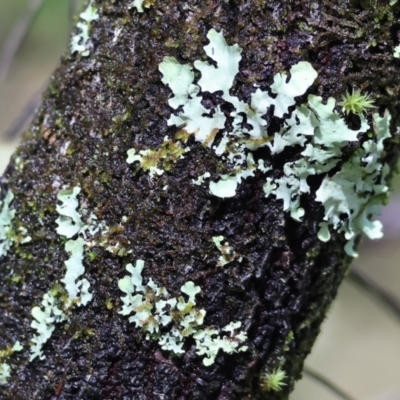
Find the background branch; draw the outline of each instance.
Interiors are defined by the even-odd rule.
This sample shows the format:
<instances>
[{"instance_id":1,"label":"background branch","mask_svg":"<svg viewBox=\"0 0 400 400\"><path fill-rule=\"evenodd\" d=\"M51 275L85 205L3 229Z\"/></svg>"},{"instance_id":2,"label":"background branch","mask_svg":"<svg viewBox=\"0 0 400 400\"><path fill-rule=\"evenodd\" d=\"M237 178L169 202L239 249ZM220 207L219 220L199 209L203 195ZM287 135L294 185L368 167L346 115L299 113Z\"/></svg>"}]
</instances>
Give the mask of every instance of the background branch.
<instances>
[{"instance_id":1,"label":"background branch","mask_svg":"<svg viewBox=\"0 0 400 400\"><path fill-rule=\"evenodd\" d=\"M327 378L305 366L304 371L305 375L306 375L323 386L327 389L335 394L340 398L344 400L356 400L347 394L341 389L332 382L327 379Z\"/></svg>"},{"instance_id":2,"label":"background branch","mask_svg":"<svg viewBox=\"0 0 400 400\"><path fill-rule=\"evenodd\" d=\"M43 4L43 0L29 0L23 13L17 21L13 28L6 39L0 58L0 82L3 81L7 74L18 50L23 42L31 27Z\"/></svg>"}]
</instances>

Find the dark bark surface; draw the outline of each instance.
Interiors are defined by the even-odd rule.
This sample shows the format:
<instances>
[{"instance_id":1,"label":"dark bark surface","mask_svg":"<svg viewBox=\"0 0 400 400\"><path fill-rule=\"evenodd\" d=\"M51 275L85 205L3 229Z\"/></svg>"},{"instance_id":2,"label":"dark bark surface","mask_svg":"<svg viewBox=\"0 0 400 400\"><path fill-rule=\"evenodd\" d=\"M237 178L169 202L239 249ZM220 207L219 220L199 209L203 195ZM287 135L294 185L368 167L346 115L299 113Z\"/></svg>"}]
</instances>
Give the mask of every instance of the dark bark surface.
<instances>
[{"instance_id":1,"label":"dark bark surface","mask_svg":"<svg viewBox=\"0 0 400 400\"><path fill-rule=\"evenodd\" d=\"M247 101L255 83L267 89L278 71L286 71L298 61L309 61L320 75L309 93L339 98L354 85L373 94L380 109L389 108L398 126L400 61L393 58L393 49L400 39L400 4L389 6L386 1L288 1L158 0L142 14L127 7L128 1L97 1L100 18L92 23L91 38L93 48L89 57L66 54L54 75L39 112L3 177L2 185L15 193L16 223L27 227L33 242L16 247L0 261L0 349L19 340L27 347L33 333L31 311L53 284L64 276L67 255L55 228L57 193L63 185L80 187L87 206L110 226L109 243L120 243L131 254L114 255L98 247L94 261L85 255L86 278L90 281L94 299L88 306L71 310L70 322L58 325L44 349L46 360L29 362L27 350L12 357L13 373L7 386L0 386L1 400L38 399L83 400L96 399L285 399L301 376L302 365L313 344L350 261L343 251L344 238L337 234L326 245L317 239L318 225L324 215L321 205L313 202L315 191L301 201L307 213L300 224L282 210L282 201L263 195L261 175L244 180L234 198L220 200L190 182L208 169L213 177L224 171L214 155L191 137L188 142L192 150L163 175L152 181L147 174L126 164L126 151L132 149L159 148L166 134L173 138L177 128L168 127L170 89L162 83L158 66L165 55L175 56L182 64L202 58L209 29L223 30L229 44L237 43L244 49L234 90L238 97ZM195 353L194 343L187 340L183 357L173 357L154 341L146 341L143 334L118 313L122 303L117 281L126 275L125 265L138 259L146 260L144 273L177 297L183 284L190 279L203 289L197 304L207 310L206 325L222 327L234 320L241 320L249 338L247 352L230 355L220 352L214 365L206 368ZM274 369L283 361L288 378L283 392L263 393L260 387L260 372ZM219 252L210 238L221 234L244 260L217 269ZM393 143L388 145L388 161L393 167L398 151ZM286 159L276 160L275 170L280 171ZM259 149L260 157L269 158L267 150ZM24 166L22 170L15 165L17 156ZM119 228L122 216L129 220ZM217 99L210 95L210 103L216 105ZM116 29L122 29L114 42Z\"/></svg>"}]
</instances>

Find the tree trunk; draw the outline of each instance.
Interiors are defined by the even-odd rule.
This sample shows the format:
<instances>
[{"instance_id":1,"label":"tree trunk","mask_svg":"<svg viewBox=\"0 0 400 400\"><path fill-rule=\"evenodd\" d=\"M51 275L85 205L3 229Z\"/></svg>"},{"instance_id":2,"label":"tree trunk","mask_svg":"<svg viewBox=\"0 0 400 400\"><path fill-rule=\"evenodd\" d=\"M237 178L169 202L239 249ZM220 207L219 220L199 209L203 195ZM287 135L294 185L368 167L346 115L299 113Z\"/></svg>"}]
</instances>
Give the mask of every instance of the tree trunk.
<instances>
[{"instance_id":1,"label":"tree trunk","mask_svg":"<svg viewBox=\"0 0 400 400\"><path fill-rule=\"evenodd\" d=\"M319 332L320 326L352 258L352 239L357 243L361 232L379 236L377 223L371 227L372 207L386 197L385 180L396 165L400 63L395 49L400 40L399 2L351 0L332 1L190 0L146 1L106 0L94 2L81 17L71 46L54 75L33 124L14 155L2 181L0 217L0 361L1 399L286 399L301 375L303 363ZM344 209L336 191L326 192L335 183L351 186L350 210ZM300 159L306 162L307 173L304 180L284 171ZM295 129L304 115L314 131L289 137L287 129ZM335 152L327 162L304 154L304 149L310 148ZM324 106L330 96L340 102L347 91L347 99L324 119ZM350 137L324 142L328 129L336 136L336 128ZM310 187L305 190L279 179L293 177ZM225 84L238 62L239 70L232 85ZM357 191L362 179L376 185ZM198 98L196 120L186 106L193 106ZM288 143L278 152L278 135ZM238 165L238 147L247 158ZM255 135L256 116L261 134ZM389 122L391 137L383 130ZM349 181L349 167L353 172L354 182ZM360 162L355 168L349 166L355 159ZM263 98L257 104L255 92ZM207 59L204 46L210 46Z\"/></svg>"}]
</instances>

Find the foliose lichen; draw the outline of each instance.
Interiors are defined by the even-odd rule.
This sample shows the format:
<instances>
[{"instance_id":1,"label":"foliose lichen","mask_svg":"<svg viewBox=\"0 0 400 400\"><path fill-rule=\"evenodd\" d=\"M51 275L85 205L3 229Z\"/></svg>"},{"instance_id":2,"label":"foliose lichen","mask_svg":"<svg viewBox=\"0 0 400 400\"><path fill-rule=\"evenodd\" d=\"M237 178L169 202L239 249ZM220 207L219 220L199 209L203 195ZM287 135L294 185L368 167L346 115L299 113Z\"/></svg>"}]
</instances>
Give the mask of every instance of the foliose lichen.
<instances>
[{"instance_id":1,"label":"foliose lichen","mask_svg":"<svg viewBox=\"0 0 400 400\"><path fill-rule=\"evenodd\" d=\"M66 189L61 190L57 195L59 202L56 207L56 210L59 216L56 220L57 225L56 232L61 236L65 236L66 238L70 238L77 234L85 226L77 209L79 206L79 202L77 197L81 190L79 187L74 187L72 190Z\"/></svg>"},{"instance_id":2,"label":"foliose lichen","mask_svg":"<svg viewBox=\"0 0 400 400\"><path fill-rule=\"evenodd\" d=\"M192 183L195 185L200 186L204 183L205 179L207 179L211 177L211 174L208 172L206 172L200 176L195 180L192 180Z\"/></svg>"},{"instance_id":3,"label":"foliose lichen","mask_svg":"<svg viewBox=\"0 0 400 400\"><path fill-rule=\"evenodd\" d=\"M133 2L129 4L129 8L135 7L139 13L143 13L144 11L144 7L147 8L148 8L155 4L156 0L133 0Z\"/></svg>"},{"instance_id":4,"label":"foliose lichen","mask_svg":"<svg viewBox=\"0 0 400 400\"><path fill-rule=\"evenodd\" d=\"M84 223L81 215L77 210L79 203L77 197L81 190L79 187L74 187L72 190L64 189L59 192L57 197L61 204L57 205L56 209L59 214L57 221L58 227L56 230L59 235L69 239L65 244L65 251L69 254L70 258L65 262L66 270L65 276L61 281L65 286L68 296L68 301L65 307L69 307L73 302L78 305L86 305L92 299L92 295L88 291L90 285L86 278L79 280L80 276L84 274L85 270L83 263L83 250L86 243L82 236L72 240L70 239L79 234L84 235L87 230L93 230L93 227Z\"/></svg>"},{"instance_id":5,"label":"foliose lichen","mask_svg":"<svg viewBox=\"0 0 400 400\"><path fill-rule=\"evenodd\" d=\"M50 291L43 295L42 307L34 307L31 312L34 319L31 325L37 332L32 340L31 354L30 361L38 357L44 360L43 346L50 339L56 324L68 320L67 311L76 306L86 306L94 296L89 292L90 284L86 278L82 278L85 272L83 261L84 246L91 248L96 245L101 245L102 239L93 240L94 235L100 232L102 236L108 229L105 223L97 221L96 216L92 213L86 216L86 224L83 220L83 210L79 208L78 196L81 191L80 187L75 187L71 189L62 189L57 196L59 203L55 208L59 216L56 221L57 226L56 231L62 237L67 240L64 245L65 250L69 257L65 262L66 269L65 276L59 281L64 284L67 295L66 300L62 302Z\"/></svg>"},{"instance_id":6,"label":"foliose lichen","mask_svg":"<svg viewBox=\"0 0 400 400\"><path fill-rule=\"evenodd\" d=\"M0 208L1 206L0 213L0 258L5 255L6 255L12 244L12 240L10 239L11 225L13 220L15 216L15 210L10 209L10 205L14 197L13 193L10 191L8 191L3 201L0 201Z\"/></svg>"},{"instance_id":7,"label":"foliose lichen","mask_svg":"<svg viewBox=\"0 0 400 400\"><path fill-rule=\"evenodd\" d=\"M16 211L10 207L12 202L14 198L14 194L9 190L2 201L0 201L0 258L6 255L10 249L13 243L18 243L22 244L30 242L32 239L28 234L26 228L22 227L22 226L17 229L13 227L13 223L16 213ZM0 193L1 195L1 188Z\"/></svg>"},{"instance_id":8,"label":"foliose lichen","mask_svg":"<svg viewBox=\"0 0 400 400\"><path fill-rule=\"evenodd\" d=\"M213 242L221 253L221 255L219 258L217 266L222 267L228 264L233 261L239 257L235 251L230 247L228 242L223 239L226 239L222 236L212 237ZM241 261L241 259L238 260Z\"/></svg>"},{"instance_id":9,"label":"foliose lichen","mask_svg":"<svg viewBox=\"0 0 400 400\"><path fill-rule=\"evenodd\" d=\"M19 352L23 350L23 348L19 341L17 341L13 346L9 346L4 350L0 350L0 386L6 384L8 380L11 375L11 367L9 364L9 360L13 355L14 353Z\"/></svg>"},{"instance_id":10,"label":"foliose lichen","mask_svg":"<svg viewBox=\"0 0 400 400\"><path fill-rule=\"evenodd\" d=\"M269 91L256 88L248 104L230 93L238 72L242 49L236 44L229 47L222 33L211 29L207 36L210 42L204 49L207 55L216 65L203 61L194 61L194 67L202 73L197 82L192 66L188 64L182 65L174 57L165 57L159 67L163 82L170 87L174 96L167 101L174 111L167 123L193 135L196 140L214 151L224 164L228 172L220 175L218 182L211 181L209 185L210 195L226 198L236 196L238 185L245 179L254 176L257 169L266 175L264 189L266 197L273 195L283 201L283 210L289 212L293 219L301 221L305 213L301 203L303 195L311 194L308 177L322 175L322 184L316 191L316 201L324 204L325 214L320 226L319 238L324 241L330 240L330 227L343 233L348 242L345 248L348 255L356 256L353 246L355 238L362 233L373 239L381 236L381 224L371 221L371 217L377 214L388 190L386 178L390 169L381 162L384 155L383 141L390 136L390 116L388 112L382 118L375 112L372 125L364 113L374 105L371 97L357 90L347 94L338 105L334 98L329 98L325 104L320 96L309 95L306 103L296 105L296 98L306 93L317 77L317 73L309 62L299 62L290 69L290 80L284 72L276 75ZM222 93L221 97L234 111L227 116L220 105L208 110L202 103L203 92ZM278 177L271 167L276 156L284 152L291 153L293 148L298 150L298 156L284 165L282 174ZM343 149L354 142L360 143L359 148L348 160L342 164ZM343 115L336 111L337 104L345 114L351 113L358 118L358 128L349 127ZM260 158L255 161L254 151L262 147L268 147L271 155L265 159ZM273 135L268 130L271 117L279 118L280 126ZM339 170L332 176L328 174L339 165Z\"/></svg>"},{"instance_id":11,"label":"foliose lichen","mask_svg":"<svg viewBox=\"0 0 400 400\"><path fill-rule=\"evenodd\" d=\"M246 351L248 347L242 345L247 339L247 334L243 331L239 331L242 322L232 322L220 330L203 326L206 310L196 308L196 297L202 290L189 280L181 287L181 291L188 299L184 300L183 296L171 297L166 288L160 287L150 278L146 284L143 283L142 273L144 266L144 260L137 260L135 266L129 264L125 267L130 274L118 281L119 289L126 294L121 298L123 306L119 313L129 317L129 321L146 333L146 340L156 340L163 350L169 351L178 356L186 352L183 348L186 338L192 337L195 341L197 355L204 356L203 364L207 366L213 364L219 350L231 354L238 351ZM221 334L221 331L228 334Z\"/></svg>"},{"instance_id":12,"label":"foliose lichen","mask_svg":"<svg viewBox=\"0 0 400 400\"><path fill-rule=\"evenodd\" d=\"M86 272L83 263L83 251L86 243L82 238L78 238L75 240L70 240L65 243L65 250L70 255L69 259L65 261L66 270L65 277L60 281L63 283L68 294L68 301L65 306L69 307L73 302L78 305L85 305L92 300L93 294L89 293L90 283L86 278L78 279Z\"/></svg>"},{"instance_id":13,"label":"foliose lichen","mask_svg":"<svg viewBox=\"0 0 400 400\"><path fill-rule=\"evenodd\" d=\"M400 58L400 45L399 45L394 48L394 52L393 56L396 58Z\"/></svg>"},{"instance_id":14,"label":"foliose lichen","mask_svg":"<svg viewBox=\"0 0 400 400\"><path fill-rule=\"evenodd\" d=\"M55 328L55 324L65 321L67 318L66 314L61 309L59 303L50 290L49 292L44 295L41 303L41 307L37 306L32 309L32 315L34 319L31 324L31 326L36 332L36 333L31 340L30 361L32 361L38 357L42 360L45 358L42 349L44 345L50 338Z\"/></svg>"},{"instance_id":15,"label":"foliose lichen","mask_svg":"<svg viewBox=\"0 0 400 400\"><path fill-rule=\"evenodd\" d=\"M4 362L0 364L0 385L5 385L11 375L11 369L9 365L5 362Z\"/></svg>"},{"instance_id":16,"label":"foliose lichen","mask_svg":"<svg viewBox=\"0 0 400 400\"><path fill-rule=\"evenodd\" d=\"M236 44L231 47L227 44L222 32L211 30L207 36L211 43L204 47L206 54L216 63L217 67L203 61L195 61L194 67L201 72L201 76L196 85L192 65L181 65L175 58L165 57L159 68L163 76L162 81L170 87L174 95L169 101L169 105L175 110L182 107L177 116L172 114L167 125L180 127L184 126L184 131L194 135L195 140L214 150L215 154L221 158L233 172L221 176L218 182L210 182L209 189L214 196L225 198L235 196L238 185L246 178L254 175L259 166L263 172L269 168L255 163L251 152L265 146L272 139L267 132L268 124L264 117L269 107L274 106L276 116L281 117L288 112L288 108L295 104L295 97L302 95L315 78L316 74L309 63L303 62L299 63L291 69L291 79L288 84L286 74L277 74L271 87L272 97L268 92L258 89L253 93L249 104L230 94L236 75L239 71L239 65L242 49ZM235 110L227 117L219 105L213 110L206 109L202 103L201 92L222 92L222 99ZM228 119L232 119L232 130L225 129ZM218 144L213 146L217 134L223 131Z\"/></svg>"},{"instance_id":17,"label":"foliose lichen","mask_svg":"<svg viewBox=\"0 0 400 400\"><path fill-rule=\"evenodd\" d=\"M71 54L77 52L86 57L90 55L89 42L90 37L89 35L90 25L92 21L97 20L99 16L97 7L90 2L86 10L81 13L80 17L84 22L77 22L77 28L79 28L80 32L72 37L71 42Z\"/></svg>"}]
</instances>

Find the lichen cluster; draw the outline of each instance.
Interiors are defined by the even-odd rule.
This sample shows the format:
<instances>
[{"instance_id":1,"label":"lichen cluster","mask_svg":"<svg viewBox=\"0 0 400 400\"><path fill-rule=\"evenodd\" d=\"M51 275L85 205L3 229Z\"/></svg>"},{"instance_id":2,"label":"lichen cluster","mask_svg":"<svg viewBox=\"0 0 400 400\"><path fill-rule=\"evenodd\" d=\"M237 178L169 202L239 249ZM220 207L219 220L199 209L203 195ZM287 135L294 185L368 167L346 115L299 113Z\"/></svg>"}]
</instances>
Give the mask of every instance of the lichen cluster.
<instances>
[{"instance_id":1,"label":"lichen cluster","mask_svg":"<svg viewBox=\"0 0 400 400\"><path fill-rule=\"evenodd\" d=\"M77 22L77 28L81 31L72 37L70 46L71 54L77 52L84 57L89 56L90 52L90 38L89 34L90 26L91 22L99 18L98 9L90 2L88 6L85 11L80 14L80 19L84 21Z\"/></svg>"},{"instance_id":2,"label":"lichen cluster","mask_svg":"<svg viewBox=\"0 0 400 400\"><path fill-rule=\"evenodd\" d=\"M165 57L159 68L163 76L162 81L170 87L174 95L169 101L169 106L178 111L177 115L172 114L167 124L171 126L184 127L184 131L194 135L195 140L214 150L232 172L222 175L218 182L210 182L209 188L212 195L225 198L235 196L238 185L245 179L254 175L257 169L265 172L266 168L263 164L254 162L252 152L266 145L272 139L268 132L268 121L262 117L266 114L268 107L274 106L275 116L282 117L295 102L295 97L303 95L316 76L316 72L312 69L309 63L301 62L291 69L291 80L288 84L286 74L276 74L271 90L272 94L258 89L253 93L249 104L232 95L231 91L235 78L238 73L242 49L236 44L229 47L222 33L211 30L207 36L211 43L204 47L206 54L217 63L217 67L204 61L195 61L194 67L202 73L196 85L193 68L189 65L181 65L175 58ZM219 104L213 111L203 106L201 93L222 93L221 98L235 110L227 117ZM232 122L232 129L228 130L224 127L228 122ZM217 136L220 132L219 143L215 144Z\"/></svg>"},{"instance_id":3,"label":"lichen cluster","mask_svg":"<svg viewBox=\"0 0 400 400\"><path fill-rule=\"evenodd\" d=\"M13 244L16 243L22 244L30 242L32 239L27 233L26 227L20 226L17 230L13 225L14 220L16 211L10 207L15 195L11 191L7 191L7 192L3 200L0 200L0 259L7 254ZM0 193L1 195L1 188Z\"/></svg>"},{"instance_id":4,"label":"lichen cluster","mask_svg":"<svg viewBox=\"0 0 400 400\"><path fill-rule=\"evenodd\" d=\"M157 0L133 0L129 5L128 7L131 8L135 7L136 9L139 13L143 13L144 12L144 8L148 8L152 6L155 2Z\"/></svg>"},{"instance_id":5,"label":"lichen cluster","mask_svg":"<svg viewBox=\"0 0 400 400\"><path fill-rule=\"evenodd\" d=\"M8 379L11 375L11 367L9 361L9 360L13 355L14 353L19 352L23 350L23 348L19 341L16 341L13 346L9 346L4 350L0 350L0 386L6 384Z\"/></svg>"},{"instance_id":6,"label":"lichen cluster","mask_svg":"<svg viewBox=\"0 0 400 400\"><path fill-rule=\"evenodd\" d=\"M44 295L40 307L38 306L33 307L32 312L32 316L34 319L31 324L31 327L37 332L31 340L30 361L32 361L39 356L42 361L45 357L42 350L44 345L50 338L55 328L55 324L60 323L68 319L66 314L61 310L59 302L50 291Z\"/></svg>"},{"instance_id":7,"label":"lichen cluster","mask_svg":"<svg viewBox=\"0 0 400 400\"><path fill-rule=\"evenodd\" d=\"M393 56L396 58L400 58L400 45L399 45L394 48L394 52Z\"/></svg>"},{"instance_id":8,"label":"lichen cluster","mask_svg":"<svg viewBox=\"0 0 400 400\"><path fill-rule=\"evenodd\" d=\"M92 232L92 235L98 232L102 227L102 225L97 225L93 226L95 222L90 217L90 224L86 225L82 220L82 217L77 210L79 203L77 197L81 189L75 186L72 190L64 189L59 192L57 197L61 204L57 206L57 211L60 215L56 221L58 225L56 230L58 234L70 240L65 242L64 249L70 257L65 263L66 269L65 277L60 281L63 283L68 294L68 300L65 306L70 307L72 303L79 305L85 305L93 298L89 292L90 284L86 278L78 279L86 272L83 263L83 252L86 242L82 236L86 236L86 232Z\"/></svg>"},{"instance_id":9,"label":"lichen cluster","mask_svg":"<svg viewBox=\"0 0 400 400\"><path fill-rule=\"evenodd\" d=\"M10 237L11 229L12 231L11 225L13 220L15 216L15 210L10 209L10 205L14 197L12 192L8 191L4 199L0 203L1 210L0 211L0 257L6 255L12 244L12 241Z\"/></svg>"},{"instance_id":10,"label":"lichen cluster","mask_svg":"<svg viewBox=\"0 0 400 400\"><path fill-rule=\"evenodd\" d=\"M82 210L78 211L79 205L78 196L81 190L79 186L71 189L62 189L57 196L59 203L55 208L59 215L56 221L57 226L56 231L65 241L64 248L69 257L65 262L66 271L64 277L59 281L65 286L66 296L60 301L51 290L44 294L40 306L33 307L32 312L33 319L31 326L36 332L32 339L32 343L30 361L38 357L44 360L43 346L50 338L57 324L68 320L68 313L74 306L85 306L92 300L93 296L90 292L90 282L84 277L85 269L83 262L84 246L92 247L102 240L93 241L93 236L100 232L102 236L108 229L104 223L99 223L93 213L86 217L86 224L82 219Z\"/></svg>"},{"instance_id":11,"label":"lichen cluster","mask_svg":"<svg viewBox=\"0 0 400 400\"><path fill-rule=\"evenodd\" d=\"M197 355L204 356L203 363L207 367L214 363L219 350L229 354L246 351L247 347L242 344L248 339L245 331L239 331L242 322L237 321L229 324L220 330L203 326L206 310L196 308L196 296L201 292L200 288L190 281L186 282L181 288L181 292L188 297L186 301L182 296L172 298L165 287L159 287L151 277L145 285L143 281L142 273L144 266L144 260L138 260L135 265L129 264L125 267L131 275L126 276L118 282L119 289L126 294L122 298L123 306L119 313L129 317L129 321L146 333L146 340L157 340L162 349L169 351L176 355L181 355L185 353L184 346L186 339L191 338L195 340Z\"/></svg>"},{"instance_id":12,"label":"lichen cluster","mask_svg":"<svg viewBox=\"0 0 400 400\"><path fill-rule=\"evenodd\" d=\"M219 258L217 266L222 267L230 263L236 259L240 262L242 261L242 257L239 257L237 253L232 249L228 242L224 241L225 238L222 236L217 236L212 238L213 241L216 246L221 253L221 255Z\"/></svg>"},{"instance_id":13,"label":"lichen cluster","mask_svg":"<svg viewBox=\"0 0 400 400\"><path fill-rule=\"evenodd\" d=\"M300 222L306 213L301 204L304 195L312 194L308 178L314 176L322 176L322 182L315 192L315 201L323 203L325 210L320 226L319 238L323 241L330 240L330 228L343 233L348 242L345 248L347 253L355 258L354 241L358 235L363 233L373 240L382 236L380 222L371 221L372 216L379 213L379 207L384 201L388 188L386 183L389 167L382 164L384 153L384 140L390 137L390 115L388 111L383 118L375 112L371 126L365 113L374 103L370 96L362 93L357 89L347 93L338 104L334 98L329 98L325 104L320 96L309 95L307 102L296 106L296 98L305 94L318 75L309 62L299 62L290 69L290 80L285 73L276 74L269 90L255 89L248 104L231 94L235 78L238 73L242 49L236 44L229 47L222 33L211 29L207 36L210 42L204 49L207 55L214 63L196 60L193 66L202 74L198 81L190 64L181 65L175 58L165 57L159 67L163 82L170 87L173 95L168 101L174 112L167 122L169 126L174 126L194 136L195 140L210 148L221 161L227 172L219 175L219 181L209 181L209 191L211 195L223 198L234 197L242 180L255 176L256 169L265 175L264 193L266 197L273 196L283 201L283 208L294 219ZM219 104L213 108L206 108L203 103L204 93L216 93L233 111L227 114ZM292 161L286 162L280 175L270 167L281 153L291 154ZM359 149L343 164L343 150L353 143L359 143ZM354 114L358 120L358 127L349 127L344 115L335 109L340 105L344 114ZM269 148L269 156L255 160L255 151L265 147ZM272 117L281 121L279 128L274 133L269 130ZM202 185L209 171L205 171L193 184ZM130 149L128 162L143 161L139 156L131 157L135 150ZM162 174L162 169L150 171L152 177Z\"/></svg>"}]
</instances>

